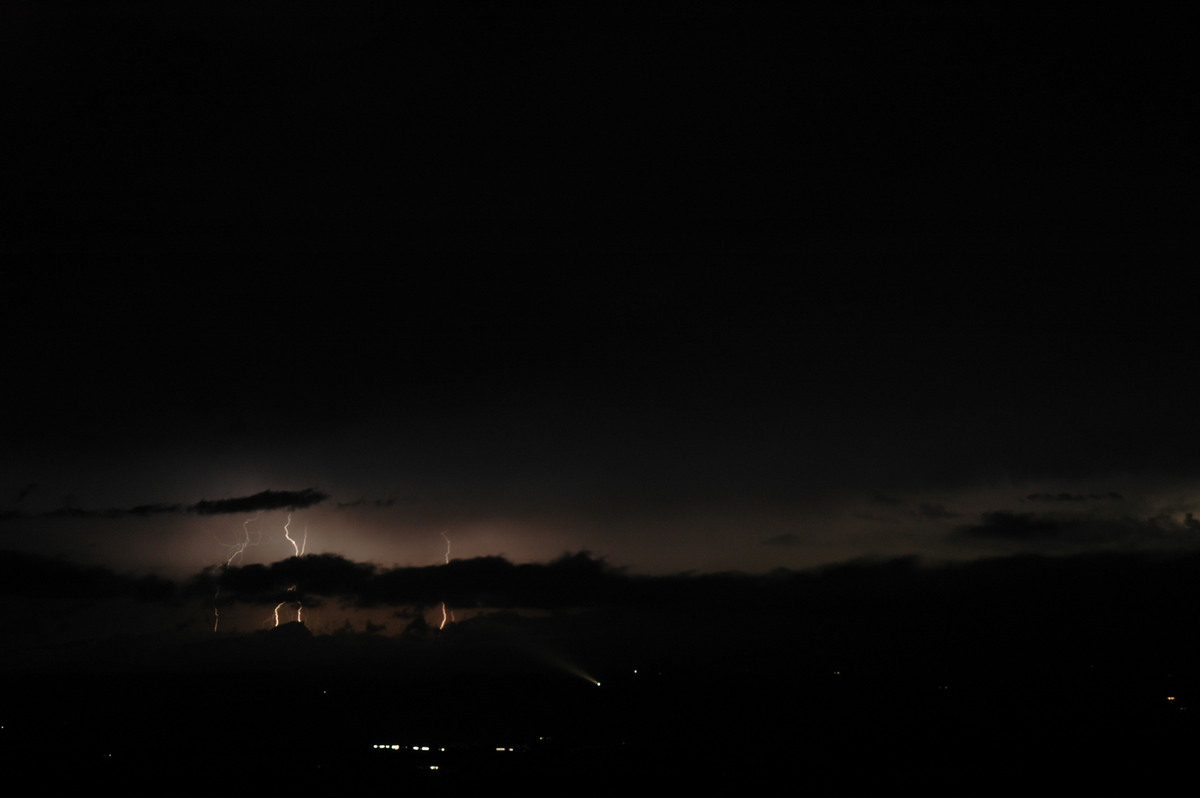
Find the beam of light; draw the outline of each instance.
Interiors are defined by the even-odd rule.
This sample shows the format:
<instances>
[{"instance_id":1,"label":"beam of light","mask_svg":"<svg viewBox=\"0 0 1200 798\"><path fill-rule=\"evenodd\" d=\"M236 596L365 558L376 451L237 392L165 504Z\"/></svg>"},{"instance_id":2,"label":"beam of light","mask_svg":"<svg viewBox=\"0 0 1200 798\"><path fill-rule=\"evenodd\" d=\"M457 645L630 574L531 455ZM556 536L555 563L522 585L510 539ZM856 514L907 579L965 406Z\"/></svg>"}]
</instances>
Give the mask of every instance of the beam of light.
<instances>
[{"instance_id":1,"label":"beam of light","mask_svg":"<svg viewBox=\"0 0 1200 798\"><path fill-rule=\"evenodd\" d=\"M445 564L449 564L450 558L451 542L444 529L440 534L445 539L446 543L446 549L444 557Z\"/></svg>"},{"instance_id":2,"label":"beam of light","mask_svg":"<svg viewBox=\"0 0 1200 798\"><path fill-rule=\"evenodd\" d=\"M284 526L285 538L293 545L294 551L294 556L300 556L300 550L295 540L290 537L289 528L291 520L291 512L288 512L287 521Z\"/></svg>"},{"instance_id":3,"label":"beam of light","mask_svg":"<svg viewBox=\"0 0 1200 798\"><path fill-rule=\"evenodd\" d=\"M280 624L279 611L281 607L283 607L286 602L280 602L274 609L274 626L277 628Z\"/></svg>"},{"instance_id":4,"label":"beam of light","mask_svg":"<svg viewBox=\"0 0 1200 798\"><path fill-rule=\"evenodd\" d=\"M577 676L598 687L600 686L601 682L590 675L577 666L567 661L559 655L544 652L547 659L555 666L573 675Z\"/></svg>"},{"instance_id":5,"label":"beam of light","mask_svg":"<svg viewBox=\"0 0 1200 798\"><path fill-rule=\"evenodd\" d=\"M307 525L305 525L304 534L300 548L300 555L303 556L305 552L308 532Z\"/></svg>"}]
</instances>

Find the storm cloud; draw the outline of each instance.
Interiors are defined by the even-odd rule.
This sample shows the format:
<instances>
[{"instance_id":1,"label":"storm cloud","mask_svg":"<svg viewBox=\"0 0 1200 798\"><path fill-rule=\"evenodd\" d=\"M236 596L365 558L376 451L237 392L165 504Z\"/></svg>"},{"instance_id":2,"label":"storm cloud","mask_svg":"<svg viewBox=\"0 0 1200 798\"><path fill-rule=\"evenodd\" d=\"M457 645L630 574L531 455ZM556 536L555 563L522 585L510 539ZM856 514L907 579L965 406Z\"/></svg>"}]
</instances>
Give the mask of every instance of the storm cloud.
<instances>
[{"instance_id":1,"label":"storm cloud","mask_svg":"<svg viewBox=\"0 0 1200 798\"><path fill-rule=\"evenodd\" d=\"M189 507L189 511L204 515L210 515L244 513L282 509L295 510L313 506L322 502L328 498L327 494L312 488L308 488L298 491L281 491L265 490L250 496L209 501L202 500Z\"/></svg>"},{"instance_id":2,"label":"storm cloud","mask_svg":"<svg viewBox=\"0 0 1200 798\"><path fill-rule=\"evenodd\" d=\"M1027 513L1004 510L982 513L979 523L958 526L952 536L961 541L1002 543L1015 545L1033 551L1080 550L1093 548L1121 550L1193 548L1200 544L1199 523L1189 513L1182 522L1166 514L1145 518L1124 516L1112 517L1078 514Z\"/></svg>"},{"instance_id":3,"label":"storm cloud","mask_svg":"<svg viewBox=\"0 0 1200 798\"><path fill-rule=\"evenodd\" d=\"M14 520L31 518L70 519L114 519L188 513L194 513L205 516L248 513L282 509L297 510L314 506L328 499L329 495L312 487L297 491L281 491L267 490L248 496L214 500L202 500L190 505L174 503L149 503L125 507L91 508L80 508L69 502L62 507L38 513L31 513L10 509L0 510L0 520Z\"/></svg>"}]
</instances>

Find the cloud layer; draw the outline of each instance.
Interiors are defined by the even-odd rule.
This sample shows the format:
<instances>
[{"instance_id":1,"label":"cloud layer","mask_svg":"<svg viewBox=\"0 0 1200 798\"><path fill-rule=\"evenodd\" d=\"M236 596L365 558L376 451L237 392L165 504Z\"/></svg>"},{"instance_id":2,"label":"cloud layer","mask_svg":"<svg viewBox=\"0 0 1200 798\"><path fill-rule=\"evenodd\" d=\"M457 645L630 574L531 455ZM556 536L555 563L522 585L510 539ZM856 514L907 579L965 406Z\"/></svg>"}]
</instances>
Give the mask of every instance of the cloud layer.
<instances>
[{"instance_id":1,"label":"cloud layer","mask_svg":"<svg viewBox=\"0 0 1200 798\"><path fill-rule=\"evenodd\" d=\"M40 513L27 513L17 510L0 510L0 520L13 520L38 517L47 518L74 518L78 519L95 518L116 519L128 517L143 517L168 514L193 513L205 516L228 514L250 513L282 509L297 510L314 506L328 499L329 495L312 487L297 491L285 491L265 490L249 496L212 500L201 500L191 505L155 503L124 507L89 509L67 506Z\"/></svg>"}]
</instances>

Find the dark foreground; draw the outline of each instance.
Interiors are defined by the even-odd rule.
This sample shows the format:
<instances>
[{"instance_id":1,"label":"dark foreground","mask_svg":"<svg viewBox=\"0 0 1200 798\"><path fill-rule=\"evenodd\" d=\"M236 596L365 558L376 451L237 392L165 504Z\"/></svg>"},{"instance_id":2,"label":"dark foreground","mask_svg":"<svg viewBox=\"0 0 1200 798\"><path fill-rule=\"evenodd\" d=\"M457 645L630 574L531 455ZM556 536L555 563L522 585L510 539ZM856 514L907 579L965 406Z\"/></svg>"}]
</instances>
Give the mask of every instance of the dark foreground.
<instances>
[{"instance_id":1,"label":"dark foreground","mask_svg":"<svg viewBox=\"0 0 1200 798\"><path fill-rule=\"evenodd\" d=\"M416 680L382 666L351 672L265 671L121 675L81 672L8 678L3 695L3 767L10 777L33 776L41 788L120 788L127 794L234 795L268 792L296 796L384 790L434 795L485 795L519 788L524 795L605 794L633 787L769 790L776 784L821 795L854 795L885 788L916 788L927 794L1001 794L1034 782L1048 786L1152 788L1168 786L1185 768L1198 736L1188 698L1196 693L1194 680L1125 672L1101 667L1067 674L1048 664L1042 675L977 672L944 684L915 673L811 670L786 677L768 667L760 680L747 671L726 679L711 673L623 673L594 684L559 672L456 673Z\"/></svg>"},{"instance_id":2,"label":"dark foreground","mask_svg":"<svg viewBox=\"0 0 1200 798\"><path fill-rule=\"evenodd\" d=\"M523 795L610 794L633 787L765 792L783 786L817 795L855 795L902 788L933 795L1006 794L1032 785L1161 793L1188 771L1196 744L1200 655L1193 610L1200 602L1200 556L1179 552L1172 556L1022 557L929 569L910 560L830 567L818 573L613 580L592 606L533 613L494 611L436 630L415 622L393 636L352 630L316 636L298 622L251 634L180 630L173 638L160 631L67 642L56 637L50 614L28 632L11 623L0 654L0 767L47 788L119 788L126 794L312 796L381 791L436 795L483 795L520 789Z\"/></svg>"}]
</instances>

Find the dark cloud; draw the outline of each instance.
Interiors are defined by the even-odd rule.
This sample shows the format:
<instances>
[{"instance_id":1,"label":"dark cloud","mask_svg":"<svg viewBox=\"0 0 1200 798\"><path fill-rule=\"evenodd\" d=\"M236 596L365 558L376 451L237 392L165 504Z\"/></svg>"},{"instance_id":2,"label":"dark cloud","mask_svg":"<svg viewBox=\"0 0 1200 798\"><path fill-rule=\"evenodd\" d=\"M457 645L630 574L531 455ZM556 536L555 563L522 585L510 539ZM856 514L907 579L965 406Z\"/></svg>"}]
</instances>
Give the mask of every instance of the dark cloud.
<instances>
[{"instance_id":1,"label":"dark cloud","mask_svg":"<svg viewBox=\"0 0 1200 798\"><path fill-rule=\"evenodd\" d=\"M421 614L411 609L446 601L459 607L600 608L620 609L618 617L630 620L656 608L689 609L703 616L714 610L733 614L752 625L741 613L748 606L765 612L762 631L774 642L779 618L800 622L815 635L841 635L864 642L875 639L850 619L871 620L883 630L894 624L920 627L928 618L992 618L1017 627L1040 622L1015 605L1010 613L995 597L1002 593L1017 601L1009 586L1021 584L1020 601L1041 605L1047 619L1071 603L1083 618L1100 604L1127 603L1131 606L1178 599L1173 610L1164 604L1161 613L1191 614L1194 601L1180 599L1197 592L1200 554L1179 552L1169 555L1131 552L1061 556L1023 555L936 566L911 558L850 562L802 572L783 570L764 575L726 574L633 576L584 551L543 563L515 564L497 556L454 561L445 565L385 569L331 555L296 556L270 565L206 569L185 589L194 597L211 598L219 580L222 601L277 602L279 593L304 600L306 606L320 606L323 597L363 605L396 607L395 617L410 620ZM174 598L185 594L171 582L154 577L129 577L102 567L85 567L60 559L20 552L0 551L0 595L89 599L111 597ZM1115 584L1149 586L1141 591L1112 591ZM656 635L666 633L651 614L645 619ZM707 619L702 625L704 640L711 644L711 626ZM1190 519L1179 526L1200 529L1200 520ZM975 620L954 628L973 629Z\"/></svg>"},{"instance_id":2,"label":"dark cloud","mask_svg":"<svg viewBox=\"0 0 1200 798\"><path fill-rule=\"evenodd\" d=\"M954 536L959 539L981 542L990 541L1030 546L1032 550L1067 550L1097 546L1125 549L1175 547L1192 547L1200 543L1200 523L1189 514L1182 522L1165 515L1141 519L1128 517L1108 518L1086 515L1044 514L997 511L982 514L980 523L958 527Z\"/></svg>"},{"instance_id":3,"label":"dark cloud","mask_svg":"<svg viewBox=\"0 0 1200 798\"><path fill-rule=\"evenodd\" d=\"M152 503L126 507L87 509L76 506L70 496L60 508L38 514L36 517L80 519L113 519L193 512L203 515L211 515L243 513L280 509L301 509L318 504L328 498L327 494L310 488L299 491L278 491L266 490L251 496L210 501L204 500L188 506L178 504ZM0 511L0 521L31 517L27 514L14 510Z\"/></svg>"},{"instance_id":4,"label":"dark cloud","mask_svg":"<svg viewBox=\"0 0 1200 798\"><path fill-rule=\"evenodd\" d=\"M367 590L378 569L373 565L354 562L333 554L321 554L290 558L268 565L254 565L230 569L222 578L222 584L236 591L256 593L274 593L295 586L306 593L328 596L357 597Z\"/></svg>"},{"instance_id":5,"label":"dark cloud","mask_svg":"<svg viewBox=\"0 0 1200 798\"><path fill-rule=\"evenodd\" d=\"M65 507L44 513L42 517L55 518L100 518L113 519L127 517L145 517L162 514L182 513L185 509L182 505L174 504L160 504L148 504L125 508L106 508L89 510L76 507Z\"/></svg>"},{"instance_id":6,"label":"dark cloud","mask_svg":"<svg viewBox=\"0 0 1200 798\"><path fill-rule=\"evenodd\" d=\"M246 513L268 510L284 509L295 510L313 506L327 499L328 495L316 489L307 488L299 491L278 491L266 490L250 496L209 501L204 499L188 508L191 511L203 515Z\"/></svg>"},{"instance_id":7,"label":"dark cloud","mask_svg":"<svg viewBox=\"0 0 1200 798\"><path fill-rule=\"evenodd\" d=\"M37 487L36 483L30 483L19 489L16 501L19 503L29 496L32 491Z\"/></svg>"},{"instance_id":8,"label":"dark cloud","mask_svg":"<svg viewBox=\"0 0 1200 798\"><path fill-rule=\"evenodd\" d=\"M762 545L781 547L790 547L798 545L802 542L799 536L793 533L785 533L763 540Z\"/></svg>"},{"instance_id":9,"label":"dark cloud","mask_svg":"<svg viewBox=\"0 0 1200 798\"><path fill-rule=\"evenodd\" d=\"M410 603L429 604L443 600L459 606L515 606L549 608L587 605L599 600L611 599L628 580L623 573L585 552L564 555L547 564L514 564L502 557L482 557L465 560L452 560L449 564L414 568L399 568L382 572L366 586L359 599L365 605Z\"/></svg>"},{"instance_id":10,"label":"dark cloud","mask_svg":"<svg viewBox=\"0 0 1200 798\"><path fill-rule=\"evenodd\" d=\"M176 504L167 504L157 503L153 504L138 505L134 507L119 511L121 514L139 517L143 517L162 514L177 513L183 511L183 506Z\"/></svg>"},{"instance_id":11,"label":"dark cloud","mask_svg":"<svg viewBox=\"0 0 1200 798\"><path fill-rule=\"evenodd\" d=\"M177 588L173 582L152 575L142 576L123 575L101 566L84 567L69 561L19 551L0 551L0 595L45 598L69 598L90 600L112 598L131 598L151 600L164 600L174 596Z\"/></svg>"},{"instance_id":12,"label":"dark cloud","mask_svg":"<svg viewBox=\"0 0 1200 798\"><path fill-rule=\"evenodd\" d=\"M1029 494L1026 498L1032 501L1055 502L1079 502L1095 500L1123 500L1122 496L1114 491L1110 491L1102 494L1072 494L1063 492L1055 494L1044 493L1040 494Z\"/></svg>"},{"instance_id":13,"label":"dark cloud","mask_svg":"<svg viewBox=\"0 0 1200 798\"><path fill-rule=\"evenodd\" d=\"M996 511L982 514L980 524L961 527L957 532L964 537L998 539L1024 542L1033 541L1055 540L1061 536L1063 528L1062 522L1051 518L1036 516L1031 513L1018 513L1007 511Z\"/></svg>"},{"instance_id":14,"label":"dark cloud","mask_svg":"<svg viewBox=\"0 0 1200 798\"><path fill-rule=\"evenodd\" d=\"M87 510L69 505L60 508L42 513L42 517L51 518L81 518L104 517L112 517L113 510Z\"/></svg>"},{"instance_id":15,"label":"dark cloud","mask_svg":"<svg viewBox=\"0 0 1200 798\"><path fill-rule=\"evenodd\" d=\"M903 500L877 492L872 496L871 501L876 504L888 506L898 506L902 504Z\"/></svg>"},{"instance_id":16,"label":"dark cloud","mask_svg":"<svg viewBox=\"0 0 1200 798\"><path fill-rule=\"evenodd\" d=\"M334 597L364 606L405 605L425 606L444 601L460 606L555 608L589 605L597 601L617 600L626 594L631 583L624 572L585 552L565 554L546 564L515 564L502 557L481 557L432 566L383 569L330 554L293 557L269 565L255 564L237 567L214 566L193 578L193 589L200 595L216 594L218 586L224 601L272 602L287 599L301 599L308 603L311 596Z\"/></svg>"},{"instance_id":17,"label":"dark cloud","mask_svg":"<svg viewBox=\"0 0 1200 798\"><path fill-rule=\"evenodd\" d=\"M955 513L948 510L941 504L936 504L922 503L918 509L919 515L925 518L934 519L950 519L963 517L960 513Z\"/></svg>"}]
</instances>

